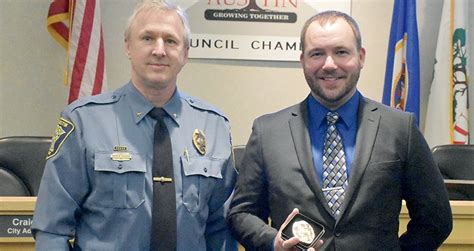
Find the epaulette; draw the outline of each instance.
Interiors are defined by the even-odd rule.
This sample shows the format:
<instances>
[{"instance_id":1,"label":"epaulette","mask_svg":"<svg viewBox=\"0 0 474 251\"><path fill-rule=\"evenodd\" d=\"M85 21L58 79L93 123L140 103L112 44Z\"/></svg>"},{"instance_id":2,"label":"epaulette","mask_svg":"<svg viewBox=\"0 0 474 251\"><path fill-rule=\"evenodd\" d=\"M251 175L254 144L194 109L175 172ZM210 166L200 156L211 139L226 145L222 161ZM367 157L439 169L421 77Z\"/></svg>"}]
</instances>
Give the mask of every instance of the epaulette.
<instances>
[{"instance_id":1,"label":"epaulette","mask_svg":"<svg viewBox=\"0 0 474 251\"><path fill-rule=\"evenodd\" d=\"M216 114L222 117L227 120L228 120L227 116L220 110L216 107L212 105L197 98L192 97L185 94L181 93L181 97L191 106L197 109L202 110L208 111Z\"/></svg>"},{"instance_id":2,"label":"epaulette","mask_svg":"<svg viewBox=\"0 0 474 251\"><path fill-rule=\"evenodd\" d=\"M117 102L120 99L121 95L116 91L112 91L114 92L107 92L92 96L84 97L77 100L68 105L69 106L65 109L71 111L81 107L86 106L89 104L109 104Z\"/></svg>"}]
</instances>

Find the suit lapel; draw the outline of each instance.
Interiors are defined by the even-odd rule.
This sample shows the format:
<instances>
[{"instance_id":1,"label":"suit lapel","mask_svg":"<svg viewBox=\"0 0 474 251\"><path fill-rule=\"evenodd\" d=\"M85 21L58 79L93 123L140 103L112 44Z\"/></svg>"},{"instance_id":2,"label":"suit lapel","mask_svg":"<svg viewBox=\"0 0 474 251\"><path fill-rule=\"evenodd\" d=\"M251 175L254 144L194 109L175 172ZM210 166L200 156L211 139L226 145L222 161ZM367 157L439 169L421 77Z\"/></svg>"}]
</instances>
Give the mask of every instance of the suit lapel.
<instances>
[{"instance_id":1,"label":"suit lapel","mask_svg":"<svg viewBox=\"0 0 474 251\"><path fill-rule=\"evenodd\" d=\"M351 201L355 192L360 185L360 181L367 167L374 147L376 135L377 135L380 118L380 114L378 113L377 108L373 103L362 97L361 98L359 105L358 125L355 150L354 155L354 159L351 166L351 171L348 186L345 192L345 198L341 210L341 216L339 219L343 217L345 211L348 205Z\"/></svg>"},{"instance_id":2,"label":"suit lapel","mask_svg":"<svg viewBox=\"0 0 474 251\"><path fill-rule=\"evenodd\" d=\"M308 129L309 127L308 117L307 104L306 100L297 105L296 106L296 110L292 112L291 116L289 120L289 125L294 145L299 163L302 168L304 178L312 191L323 205L330 215L331 211L323 194L321 189L321 185L318 180L313 162L310 138Z\"/></svg>"}]
</instances>

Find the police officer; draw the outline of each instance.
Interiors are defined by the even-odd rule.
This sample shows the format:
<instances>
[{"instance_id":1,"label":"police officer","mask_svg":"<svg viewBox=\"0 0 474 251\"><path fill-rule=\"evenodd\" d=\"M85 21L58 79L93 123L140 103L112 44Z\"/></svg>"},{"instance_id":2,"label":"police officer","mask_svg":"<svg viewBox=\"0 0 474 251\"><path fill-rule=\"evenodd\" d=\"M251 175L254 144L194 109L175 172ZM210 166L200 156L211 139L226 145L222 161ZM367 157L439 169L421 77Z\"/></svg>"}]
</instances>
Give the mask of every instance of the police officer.
<instances>
[{"instance_id":1,"label":"police officer","mask_svg":"<svg viewBox=\"0 0 474 251\"><path fill-rule=\"evenodd\" d=\"M227 204L235 183L236 173L231 155L231 143L228 120L221 112L212 106L178 91L176 82L178 74L187 61L188 57L190 31L185 14L180 8L164 1L146 0L138 4L127 25L125 33L126 53L131 62L131 81L115 91L81 99L66 107L61 115L50 150L37 201L32 228L38 250L68 250L70 241L74 239L73 250L149 250L154 237L152 233L153 193L154 182L152 178L154 130L157 120L148 115L155 108L162 108L165 112L164 122L169 133L172 147L172 171L174 178L169 180L174 184L176 204L176 250L231 250L237 247L229 234L225 222Z\"/></svg>"}]
</instances>

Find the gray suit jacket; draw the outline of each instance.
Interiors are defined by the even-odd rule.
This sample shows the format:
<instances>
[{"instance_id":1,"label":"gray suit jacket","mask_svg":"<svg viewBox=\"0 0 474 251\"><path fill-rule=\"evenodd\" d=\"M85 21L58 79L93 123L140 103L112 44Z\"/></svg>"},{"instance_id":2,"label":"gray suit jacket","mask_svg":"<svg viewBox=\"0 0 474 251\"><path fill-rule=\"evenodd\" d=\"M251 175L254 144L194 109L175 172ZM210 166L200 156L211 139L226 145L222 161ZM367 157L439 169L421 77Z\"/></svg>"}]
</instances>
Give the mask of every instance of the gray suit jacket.
<instances>
[{"instance_id":1,"label":"gray suit jacket","mask_svg":"<svg viewBox=\"0 0 474 251\"><path fill-rule=\"evenodd\" d=\"M452 217L448 197L441 174L433 160L429 147L417 127L414 115L398 111L371 100L361 98L358 119L358 128L354 158L340 218L336 221L331 214L315 171L312 156L308 127L307 100L273 114L264 115L254 121L252 133L248 142L239 175L228 221L235 236L248 250L271 250L277 231L294 207L325 226L326 233L323 237L325 244L321 250L432 250L437 248L448 236L452 228ZM406 202L411 219L408 225L408 231L399 237L399 215L403 198ZM269 217L272 223L267 224Z\"/></svg>"}]
</instances>

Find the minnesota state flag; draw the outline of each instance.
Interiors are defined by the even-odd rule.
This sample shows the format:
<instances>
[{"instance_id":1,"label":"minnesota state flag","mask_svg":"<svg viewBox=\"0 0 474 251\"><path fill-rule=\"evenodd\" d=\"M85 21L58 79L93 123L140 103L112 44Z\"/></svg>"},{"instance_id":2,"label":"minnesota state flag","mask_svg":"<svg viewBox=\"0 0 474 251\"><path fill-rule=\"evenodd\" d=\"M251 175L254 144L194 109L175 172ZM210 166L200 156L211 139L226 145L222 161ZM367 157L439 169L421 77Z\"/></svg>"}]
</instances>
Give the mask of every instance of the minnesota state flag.
<instances>
[{"instance_id":1,"label":"minnesota state flag","mask_svg":"<svg viewBox=\"0 0 474 251\"><path fill-rule=\"evenodd\" d=\"M419 123L420 92L420 78L419 55L418 34L416 14L416 0L395 0L392 18L390 36L388 48L383 97L382 103L401 110L411 112L415 114L417 119L417 123Z\"/></svg>"},{"instance_id":2,"label":"minnesota state flag","mask_svg":"<svg viewBox=\"0 0 474 251\"><path fill-rule=\"evenodd\" d=\"M473 7L467 3L471 0L445 0L444 2L435 57L434 76L429 97L424 134L428 142L431 147L444 144L469 144L469 96L468 92L470 83L469 62L469 54L474 55L470 50L472 50L473 41L467 41L474 36L469 34L468 23L468 19L473 12L468 9Z\"/></svg>"}]
</instances>

